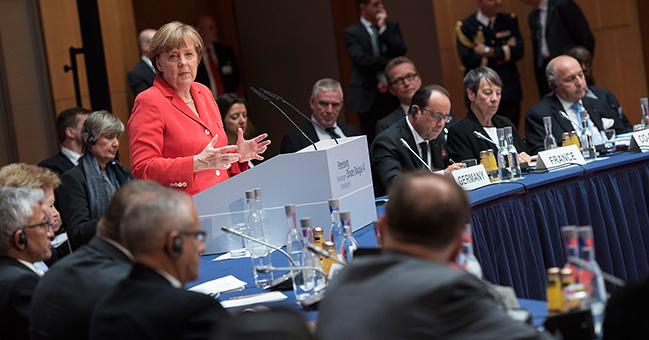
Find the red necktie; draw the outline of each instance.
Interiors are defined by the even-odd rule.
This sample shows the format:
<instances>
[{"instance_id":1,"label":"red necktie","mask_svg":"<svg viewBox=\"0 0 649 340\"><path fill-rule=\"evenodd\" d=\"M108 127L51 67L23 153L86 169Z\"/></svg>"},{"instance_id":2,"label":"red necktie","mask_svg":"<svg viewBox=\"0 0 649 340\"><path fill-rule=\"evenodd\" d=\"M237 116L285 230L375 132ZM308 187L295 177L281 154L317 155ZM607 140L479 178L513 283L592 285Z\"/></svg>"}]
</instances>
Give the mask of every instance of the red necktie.
<instances>
[{"instance_id":1,"label":"red necktie","mask_svg":"<svg viewBox=\"0 0 649 340\"><path fill-rule=\"evenodd\" d=\"M208 59L213 78L216 88L215 98L226 93L225 88L223 83L218 65L218 62L214 59L216 59L213 54L209 49L208 52Z\"/></svg>"}]
</instances>

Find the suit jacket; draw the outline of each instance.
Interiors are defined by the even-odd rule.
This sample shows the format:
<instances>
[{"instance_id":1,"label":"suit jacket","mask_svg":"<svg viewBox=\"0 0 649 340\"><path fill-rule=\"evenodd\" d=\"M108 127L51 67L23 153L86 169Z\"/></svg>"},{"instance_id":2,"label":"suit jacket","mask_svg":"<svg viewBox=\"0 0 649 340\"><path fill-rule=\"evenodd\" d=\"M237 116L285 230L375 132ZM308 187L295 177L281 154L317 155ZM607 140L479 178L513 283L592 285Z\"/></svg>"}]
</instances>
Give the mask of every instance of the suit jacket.
<instances>
[{"instance_id":1,"label":"suit jacket","mask_svg":"<svg viewBox=\"0 0 649 340\"><path fill-rule=\"evenodd\" d=\"M38 166L47 168L51 170L60 176L67 171L73 168L76 165L70 161L60 150L57 154L38 163Z\"/></svg>"},{"instance_id":2,"label":"suit jacket","mask_svg":"<svg viewBox=\"0 0 649 340\"><path fill-rule=\"evenodd\" d=\"M489 26L485 27L477 20L475 13L456 23L456 42L459 56L465 68L465 74L471 70L483 66L488 66L498 73L503 83L502 94L502 101L520 101L522 97L522 91L519 76L516 65L516 61L522 59L524 52L523 41L515 14L498 13L492 30ZM495 58L488 58L487 65L482 65L482 57L474 52L474 38L479 40L492 48L495 54ZM508 42L511 38L515 38L516 42L515 46L508 46Z\"/></svg>"},{"instance_id":3,"label":"suit jacket","mask_svg":"<svg viewBox=\"0 0 649 340\"><path fill-rule=\"evenodd\" d=\"M347 339L538 339L547 337L530 327L510 318L494 299L483 282L469 274L449 267L396 252L388 252L356 259L339 273L327 288L327 294L321 303L316 338L324 340ZM351 309L354 313L352 317L342 311Z\"/></svg>"},{"instance_id":4,"label":"suit jacket","mask_svg":"<svg viewBox=\"0 0 649 340\"><path fill-rule=\"evenodd\" d=\"M402 173L419 169L426 167L400 142L400 137L405 140L413 151L418 152L418 147L404 117L402 120L392 125L377 136L370 147L370 157L375 195L377 197L382 196L386 194L393 180ZM448 165L448 156L444 139L441 133L435 140L430 141L430 144L432 153L431 157L432 163L431 168L438 170L445 169Z\"/></svg>"},{"instance_id":5,"label":"suit jacket","mask_svg":"<svg viewBox=\"0 0 649 340\"><path fill-rule=\"evenodd\" d=\"M370 35L365 28L360 22L345 29L343 33L343 39L345 43L347 51L351 58L354 65L350 81L350 87L348 92L347 109L362 113L368 112L379 93L377 87L378 83L377 78L377 72L383 72L388 62L393 58L406 54L406 47L402 37L398 22L387 21L387 26L385 31L379 37L379 49L381 54L378 57L373 55L370 39Z\"/></svg>"},{"instance_id":6,"label":"suit jacket","mask_svg":"<svg viewBox=\"0 0 649 340\"><path fill-rule=\"evenodd\" d=\"M61 217L68 233L68 240L73 250L88 243L95 234L99 217L91 219L90 196L82 161L78 165L64 174L61 179L62 184L59 188L60 197L64 198L60 201ZM128 175L132 181L132 174L128 170Z\"/></svg>"},{"instance_id":7,"label":"suit jacket","mask_svg":"<svg viewBox=\"0 0 649 340\"><path fill-rule=\"evenodd\" d=\"M128 275L132 267L132 263L128 256L102 237L96 236L86 245L60 261L53 266L40 281L35 290L31 306L31 329L32 340L43 339L60 339L77 340L87 339L91 312L102 296Z\"/></svg>"},{"instance_id":8,"label":"suit jacket","mask_svg":"<svg viewBox=\"0 0 649 340\"><path fill-rule=\"evenodd\" d=\"M560 146L563 133L573 131L573 127L568 119L564 118L560 111L564 110L556 94L553 92L544 97L541 101L527 111L525 119L525 132L529 151L532 155L544 150L545 127L543 121L543 117L548 116L552 116L552 133ZM600 131L603 131L602 118L614 119L614 123L613 127L617 133L622 133L626 132L618 114L609 109L602 100L597 100L587 97L583 97L582 102L590 117L593 122Z\"/></svg>"},{"instance_id":9,"label":"suit jacket","mask_svg":"<svg viewBox=\"0 0 649 340\"><path fill-rule=\"evenodd\" d=\"M301 134L300 130L294 129L288 132L283 136L280 148L280 153L292 153L298 151L312 144ZM319 141L315 125L310 122L307 122L300 126L300 127L309 138L315 142ZM357 136L361 134L359 130L355 126L342 123L337 123L338 127L342 130L346 137Z\"/></svg>"},{"instance_id":10,"label":"suit jacket","mask_svg":"<svg viewBox=\"0 0 649 340\"><path fill-rule=\"evenodd\" d=\"M173 287L168 280L152 269L142 265L136 264L127 278L119 283L114 289L100 300L91 317L89 339L211 339L222 323L231 318L217 300L204 294L189 291Z\"/></svg>"},{"instance_id":11,"label":"suit jacket","mask_svg":"<svg viewBox=\"0 0 649 340\"><path fill-rule=\"evenodd\" d=\"M29 310L34 290L40 277L32 270L21 263L16 259L5 256L0 256L0 321L0 333L3 339L29 339Z\"/></svg>"},{"instance_id":12,"label":"suit jacket","mask_svg":"<svg viewBox=\"0 0 649 340\"><path fill-rule=\"evenodd\" d=\"M394 111L379 120L376 125L376 135L377 135L384 130L395 123L401 120L407 115L403 110L400 104Z\"/></svg>"},{"instance_id":13,"label":"suit jacket","mask_svg":"<svg viewBox=\"0 0 649 340\"><path fill-rule=\"evenodd\" d=\"M228 46L214 43L214 50L218 60L221 77L226 92L235 92L240 84L240 73L234 52L232 48ZM209 77L204 63L209 62L207 52L204 51L201 62L198 67L195 81L200 83L208 87L210 87ZM211 89L213 93L217 93L216 89ZM222 95L224 93L218 93L218 96Z\"/></svg>"},{"instance_id":14,"label":"suit jacket","mask_svg":"<svg viewBox=\"0 0 649 340\"><path fill-rule=\"evenodd\" d=\"M248 163L233 163L229 170L210 169L194 173L193 162L194 155L201 153L216 134L219 138L214 147L218 148L228 145L220 113L212 94L206 86L198 83L193 83L190 90L199 114L200 118L187 106L176 92L162 77L157 76L153 86L139 95L135 100L133 111L128 123L129 147L132 170L135 178L153 180L163 185L181 189L192 195L211 187L248 168Z\"/></svg>"},{"instance_id":15,"label":"suit jacket","mask_svg":"<svg viewBox=\"0 0 649 340\"><path fill-rule=\"evenodd\" d=\"M137 96L141 92L151 87L156 76L156 73L141 59L127 75L128 82L133 92L134 96Z\"/></svg>"},{"instance_id":16,"label":"suit jacket","mask_svg":"<svg viewBox=\"0 0 649 340\"><path fill-rule=\"evenodd\" d=\"M489 136L473 112L470 109L465 118L462 119L449 130L448 139L447 140L449 156L457 162L468 159L476 159L479 163L480 159L480 151L489 149L493 149L496 153L499 146L478 138L472 132L477 131L489 139ZM516 128L510 120L504 116L494 115L492 118L492 122L495 127L500 128L511 126L514 138L514 145L519 153L527 150Z\"/></svg>"},{"instance_id":17,"label":"suit jacket","mask_svg":"<svg viewBox=\"0 0 649 340\"><path fill-rule=\"evenodd\" d=\"M607 107L611 110L613 114L617 113L625 131L628 132L633 131L633 126L625 115L617 99L614 94L610 91L606 89L593 86L588 87L591 91L596 97L604 102Z\"/></svg>"}]
</instances>

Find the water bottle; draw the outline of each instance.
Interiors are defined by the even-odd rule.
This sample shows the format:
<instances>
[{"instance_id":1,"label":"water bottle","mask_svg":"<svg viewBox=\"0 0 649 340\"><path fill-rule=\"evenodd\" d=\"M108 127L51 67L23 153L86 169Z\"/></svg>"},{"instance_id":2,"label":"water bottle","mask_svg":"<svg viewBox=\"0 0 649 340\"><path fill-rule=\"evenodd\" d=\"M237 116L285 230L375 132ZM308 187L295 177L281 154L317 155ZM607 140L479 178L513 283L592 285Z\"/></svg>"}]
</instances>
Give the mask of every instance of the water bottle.
<instances>
[{"instance_id":1,"label":"water bottle","mask_svg":"<svg viewBox=\"0 0 649 340\"><path fill-rule=\"evenodd\" d=\"M311 219L307 217L300 220L303 242L304 240L304 246L302 254L303 258L303 265L306 267L319 267L319 265L315 254L308 250L307 243L313 243L313 233L311 225ZM302 270L302 275L304 276L305 290L312 291L317 288L317 281L322 280L321 273L314 269Z\"/></svg>"},{"instance_id":2,"label":"water bottle","mask_svg":"<svg viewBox=\"0 0 649 340\"><path fill-rule=\"evenodd\" d=\"M545 134L544 142L545 150L549 150L557 148L557 141L552 132L552 121L550 116L546 116L548 117L543 117L545 128L546 136Z\"/></svg>"},{"instance_id":3,"label":"water bottle","mask_svg":"<svg viewBox=\"0 0 649 340\"><path fill-rule=\"evenodd\" d=\"M352 233L350 212L341 212L340 214L343 227L343 239L341 248L342 256L344 263L349 263L353 258L354 253L358 248L357 242L353 237Z\"/></svg>"},{"instance_id":4,"label":"water bottle","mask_svg":"<svg viewBox=\"0 0 649 340\"><path fill-rule=\"evenodd\" d=\"M522 178L522 173L518 159L518 152L515 146L514 147L512 127L508 126L509 127L504 127L504 132L506 136L508 153L509 153L509 161L512 172L512 178Z\"/></svg>"},{"instance_id":5,"label":"water bottle","mask_svg":"<svg viewBox=\"0 0 649 340\"><path fill-rule=\"evenodd\" d=\"M287 252L292 259L295 266L303 266L304 264L303 258L304 242L301 231L297 228L296 219L295 206L293 204L284 206L288 225L287 243ZM301 302L312 293L313 283L310 285L306 284L304 279L309 277L302 275L302 271L291 271L291 275L293 280L293 287L297 303Z\"/></svg>"},{"instance_id":6,"label":"water bottle","mask_svg":"<svg viewBox=\"0 0 649 340\"><path fill-rule=\"evenodd\" d=\"M641 122L642 128L643 130L649 128L649 103L648 98L645 97L640 99L641 104L642 116Z\"/></svg>"},{"instance_id":7,"label":"water bottle","mask_svg":"<svg viewBox=\"0 0 649 340\"><path fill-rule=\"evenodd\" d=\"M338 259L342 261L342 254L341 249L343 237L343 230L340 218L339 209L339 203L338 199L330 199L328 202L332 222L330 230L330 241L334 243L334 249L338 255Z\"/></svg>"},{"instance_id":8,"label":"water bottle","mask_svg":"<svg viewBox=\"0 0 649 340\"><path fill-rule=\"evenodd\" d=\"M591 298L590 307L593 318L595 333L596 336L601 336L602 326L607 297L606 289L604 279L601 273L601 269L595 259L595 255L592 228L591 226L582 226L578 228L581 259L587 262L589 271L581 270L580 275L580 283L584 284Z\"/></svg>"},{"instance_id":9,"label":"water bottle","mask_svg":"<svg viewBox=\"0 0 649 340\"><path fill-rule=\"evenodd\" d=\"M509 161L510 157L509 152L507 146L507 142L505 138L504 129L500 128L501 129L497 129L497 133L499 145L497 157L498 167L498 176L501 181L507 181L512 179L512 170Z\"/></svg>"},{"instance_id":10,"label":"water bottle","mask_svg":"<svg viewBox=\"0 0 649 340\"><path fill-rule=\"evenodd\" d=\"M471 229L471 225L467 223L463 236L463 242L462 249L457 259L457 263L460 267L464 268L467 272L481 279L483 278L483 275L481 266L474 254L473 247Z\"/></svg>"},{"instance_id":11,"label":"water bottle","mask_svg":"<svg viewBox=\"0 0 649 340\"><path fill-rule=\"evenodd\" d=\"M268 271L258 271L258 269L266 268L271 266L270 248L258 243L247 241L247 247L250 251L253 268L253 273L256 286L260 287L264 287L271 284L273 277L272 272ZM256 203L254 190L250 190L245 192L248 207L247 224L248 222L250 236L268 243L268 238L264 231L261 217L260 217L256 208Z\"/></svg>"},{"instance_id":12,"label":"water bottle","mask_svg":"<svg viewBox=\"0 0 649 340\"><path fill-rule=\"evenodd\" d=\"M588 126L588 115L585 111L581 111L581 120L582 126L579 138L583 157L587 160L594 159L596 158L595 148L592 134Z\"/></svg>"}]
</instances>

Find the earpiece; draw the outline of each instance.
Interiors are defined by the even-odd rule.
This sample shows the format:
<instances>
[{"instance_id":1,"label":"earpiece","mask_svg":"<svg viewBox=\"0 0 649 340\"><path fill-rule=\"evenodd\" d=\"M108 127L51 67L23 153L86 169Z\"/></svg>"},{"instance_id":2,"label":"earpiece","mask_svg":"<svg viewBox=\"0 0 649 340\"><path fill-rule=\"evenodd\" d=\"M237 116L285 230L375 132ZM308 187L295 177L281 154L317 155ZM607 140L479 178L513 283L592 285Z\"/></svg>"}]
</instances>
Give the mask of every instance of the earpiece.
<instances>
[{"instance_id":1,"label":"earpiece","mask_svg":"<svg viewBox=\"0 0 649 340\"><path fill-rule=\"evenodd\" d=\"M94 135L93 135L91 131L88 127L85 121L84 123L84 127L87 133L88 133L87 144L92 146L96 144L96 139Z\"/></svg>"},{"instance_id":2,"label":"earpiece","mask_svg":"<svg viewBox=\"0 0 649 340\"><path fill-rule=\"evenodd\" d=\"M26 249L28 241L27 235L23 229L18 229L21 231L18 237L17 244L19 245L23 245Z\"/></svg>"},{"instance_id":3,"label":"earpiece","mask_svg":"<svg viewBox=\"0 0 649 340\"><path fill-rule=\"evenodd\" d=\"M175 237L172 242L172 251L177 254L178 254L182 253L183 247L183 242L181 238L179 237Z\"/></svg>"}]
</instances>

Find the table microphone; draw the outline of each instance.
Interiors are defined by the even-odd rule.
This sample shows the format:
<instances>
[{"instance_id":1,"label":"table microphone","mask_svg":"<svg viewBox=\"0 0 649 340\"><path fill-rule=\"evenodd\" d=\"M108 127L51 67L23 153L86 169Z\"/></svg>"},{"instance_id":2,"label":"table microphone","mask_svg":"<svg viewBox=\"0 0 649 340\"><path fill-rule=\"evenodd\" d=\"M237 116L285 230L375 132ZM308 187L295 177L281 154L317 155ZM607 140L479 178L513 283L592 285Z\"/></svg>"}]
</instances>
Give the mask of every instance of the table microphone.
<instances>
[{"instance_id":1,"label":"table microphone","mask_svg":"<svg viewBox=\"0 0 649 340\"><path fill-rule=\"evenodd\" d=\"M601 275L607 281L618 286L625 286L625 281L601 270L592 266L587 262L577 257L569 256L567 262L582 270L585 270L592 273L596 275Z\"/></svg>"},{"instance_id":2,"label":"table microphone","mask_svg":"<svg viewBox=\"0 0 649 340\"><path fill-rule=\"evenodd\" d=\"M478 131L473 131L474 136L475 136L480 139L484 140L493 144L497 146L499 145L493 141L489 138L484 136L483 134Z\"/></svg>"},{"instance_id":3,"label":"table microphone","mask_svg":"<svg viewBox=\"0 0 649 340\"><path fill-rule=\"evenodd\" d=\"M274 93L263 88L259 89L266 94L274 99L279 101L287 105L293 109L293 110L299 114L305 119L309 121L331 137L335 142L337 144L339 144L336 137L330 132L326 130L326 129L316 122L312 120L290 103L278 95Z\"/></svg>"},{"instance_id":4,"label":"table microphone","mask_svg":"<svg viewBox=\"0 0 649 340\"><path fill-rule=\"evenodd\" d=\"M311 144L314 148L316 150L318 149L317 148L315 144L295 122L280 108L266 96L253 87L250 87L251 90L263 100L269 103L282 113L293 125L294 127L298 129L301 133Z\"/></svg>"},{"instance_id":5,"label":"table microphone","mask_svg":"<svg viewBox=\"0 0 649 340\"><path fill-rule=\"evenodd\" d=\"M402 138L400 138L401 143L425 166L428 170L432 172L432 170L428 164L415 152L411 148L406 141Z\"/></svg>"},{"instance_id":6,"label":"table microphone","mask_svg":"<svg viewBox=\"0 0 649 340\"><path fill-rule=\"evenodd\" d=\"M237 231L233 229L223 226L222 225L221 230L236 235L254 242L257 243L261 244L272 249L276 250L281 253L286 257L288 258L292 266L296 267L295 263L288 253L287 253L279 247L275 246L263 241L244 234Z\"/></svg>"}]
</instances>

